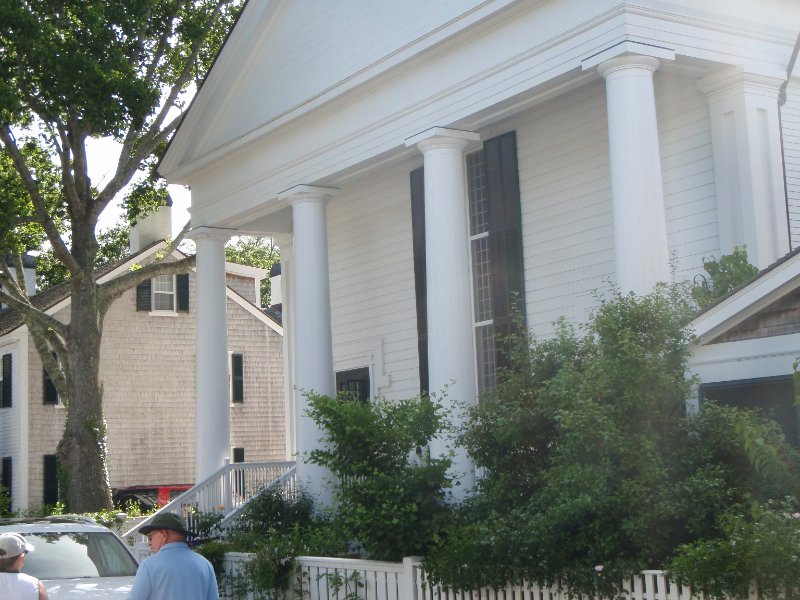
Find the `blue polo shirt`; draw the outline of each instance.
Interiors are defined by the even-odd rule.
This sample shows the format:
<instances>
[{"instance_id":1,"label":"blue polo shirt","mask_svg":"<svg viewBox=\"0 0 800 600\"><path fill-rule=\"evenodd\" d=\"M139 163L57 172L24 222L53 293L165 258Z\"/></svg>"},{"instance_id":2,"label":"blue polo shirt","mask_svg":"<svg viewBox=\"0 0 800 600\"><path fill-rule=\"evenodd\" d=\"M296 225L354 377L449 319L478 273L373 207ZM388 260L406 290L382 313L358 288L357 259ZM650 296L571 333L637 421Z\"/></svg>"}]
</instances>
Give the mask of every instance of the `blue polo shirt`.
<instances>
[{"instance_id":1,"label":"blue polo shirt","mask_svg":"<svg viewBox=\"0 0 800 600\"><path fill-rule=\"evenodd\" d=\"M211 563L203 557L189 549L185 542L172 542L161 547L157 553L148 557L140 564L128 600L219 600L216 578Z\"/></svg>"}]
</instances>

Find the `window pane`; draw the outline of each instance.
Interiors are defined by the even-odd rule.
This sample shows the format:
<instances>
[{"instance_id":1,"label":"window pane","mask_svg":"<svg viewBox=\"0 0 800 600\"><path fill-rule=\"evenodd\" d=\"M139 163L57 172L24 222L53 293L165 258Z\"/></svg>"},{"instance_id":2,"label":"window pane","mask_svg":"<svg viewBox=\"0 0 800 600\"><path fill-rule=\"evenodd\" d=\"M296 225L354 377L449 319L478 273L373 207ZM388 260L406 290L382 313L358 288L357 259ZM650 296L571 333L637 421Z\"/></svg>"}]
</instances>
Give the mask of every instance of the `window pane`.
<instances>
[{"instance_id":1,"label":"window pane","mask_svg":"<svg viewBox=\"0 0 800 600\"><path fill-rule=\"evenodd\" d=\"M174 277L171 275L163 275L157 277L153 279L153 290L157 292L167 292L172 293L174 289Z\"/></svg>"},{"instance_id":2,"label":"window pane","mask_svg":"<svg viewBox=\"0 0 800 600\"><path fill-rule=\"evenodd\" d=\"M153 297L153 306L152 310L157 311L174 311L174 276L169 275L155 277L152 281Z\"/></svg>"},{"instance_id":3,"label":"window pane","mask_svg":"<svg viewBox=\"0 0 800 600\"><path fill-rule=\"evenodd\" d=\"M479 393L494 388L496 381L495 374L496 370L495 357L495 351L494 328L491 324L476 328L476 342L477 364Z\"/></svg>"},{"instance_id":4,"label":"window pane","mask_svg":"<svg viewBox=\"0 0 800 600\"><path fill-rule=\"evenodd\" d=\"M482 237L472 241L472 258L474 309L476 323L493 319L492 293L490 267L489 241L487 237Z\"/></svg>"},{"instance_id":5,"label":"window pane","mask_svg":"<svg viewBox=\"0 0 800 600\"><path fill-rule=\"evenodd\" d=\"M484 154L482 150L467 155L467 167L468 189L470 209L470 235L474 236L489 231L489 221Z\"/></svg>"},{"instance_id":6,"label":"window pane","mask_svg":"<svg viewBox=\"0 0 800 600\"><path fill-rule=\"evenodd\" d=\"M72 533L54 532L46 533L25 534L26 540L34 546L35 551L27 555L23 571L41 579L58 579L92 577L130 576L136 573L136 564L119 540L110 533L78 532Z\"/></svg>"}]
</instances>

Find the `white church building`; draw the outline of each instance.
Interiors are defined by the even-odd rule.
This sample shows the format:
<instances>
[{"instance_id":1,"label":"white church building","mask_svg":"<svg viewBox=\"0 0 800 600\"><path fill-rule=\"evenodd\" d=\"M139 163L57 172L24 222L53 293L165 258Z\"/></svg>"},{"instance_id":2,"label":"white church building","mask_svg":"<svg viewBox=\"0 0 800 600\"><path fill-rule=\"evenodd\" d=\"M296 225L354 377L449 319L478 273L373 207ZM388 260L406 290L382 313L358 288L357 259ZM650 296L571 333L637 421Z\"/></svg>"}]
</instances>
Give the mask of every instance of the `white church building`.
<instances>
[{"instance_id":1,"label":"white church building","mask_svg":"<svg viewBox=\"0 0 800 600\"><path fill-rule=\"evenodd\" d=\"M510 329L517 310L535 335L549 336L558 317L582 321L609 285L645 294L657 281L692 280L703 271L703 258L719 257L744 244L753 263L764 269L789 253L800 235L800 68L793 70L800 27L800 4L795 0L339 0L249 0L161 163L159 172L170 182L191 186L193 239L197 242L198 328L198 479L220 468L230 445L216 415L227 410L226 349L215 343L225 328L223 244L233 235L273 235L281 249L286 371L291 405L290 444L299 457L298 475L319 489L318 473L301 459L321 436L305 414L304 389L329 394L342 387L396 399L447 389L445 400L453 416L491 385L505 355L495 336ZM729 353L704 369L715 382L741 380L740 357ZM717 334L752 315L758 303L710 325ZM774 364L787 376L800 347L795 339ZM474 472L464 453L457 450L455 466L468 489ZM447 451L443 439L432 445L433 454Z\"/></svg>"}]
</instances>

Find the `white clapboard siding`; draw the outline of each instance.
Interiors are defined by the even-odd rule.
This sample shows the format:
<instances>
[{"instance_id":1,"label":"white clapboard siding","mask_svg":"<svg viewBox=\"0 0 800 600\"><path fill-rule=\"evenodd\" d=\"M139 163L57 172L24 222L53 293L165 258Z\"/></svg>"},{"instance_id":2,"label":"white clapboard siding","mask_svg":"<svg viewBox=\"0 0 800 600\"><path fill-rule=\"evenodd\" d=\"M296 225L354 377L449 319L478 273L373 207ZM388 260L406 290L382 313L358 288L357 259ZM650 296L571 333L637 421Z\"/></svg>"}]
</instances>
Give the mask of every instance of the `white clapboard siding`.
<instances>
[{"instance_id":1,"label":"white clapboard siding","mask_svg":"<svg viewBox=\"0 0 800 600\"><path fill-rule=\"evenodd\" d=\"M694 77L671 72L657 72L655 80L662 173L669 250L674 258L675 277L679 280L691 279L698 273L703 272L702 261L703 257L719 256L719 243L713 161L708 107L706 98L697 88Z\"/></svg>"},{"instance_id":2,"label":"white clapboard siding","mask_svg":"<svg viewBox=\"0 0 800 600\"><path fill-rule=\"evenodd\" d=\"M517 131L528 323L536 335L549 335L552 331L552 323L563 315L573 319L576 314L576 299L603 285L603 279L613 275L613 232L604 87L600 81L579 89L511 120L506 127Z\"/></svg>"},{"instance_id":3,"label":"white clapboard siding","mask_svg":"<svg viewBox=\"0 0 800 600\"><path fill-rule=\"evenodd\" d=\"M791 247L794 248L800 245L800 76L794 76L787 87L787 101L781 110L781 114L785 164Z\"/></svg>"},{"instance_id":4,"label":"white clapboard siding","mask_svg":"<svg viewBox=\"0 0 800 600\"><path fill-rule=\"evenodd\" d=\"M365 355L372 350L375 338L382 342L384 371L391 374L390 386L376 391L388 397L403 398L418 394L419 385L414 277L409 180L409 172L421 162L421 156L418 161L394 165L371 176L348 182L341 196L333 199L328 206L328 222L334 363L360 346Z\"/></svg>"}]
</instances>

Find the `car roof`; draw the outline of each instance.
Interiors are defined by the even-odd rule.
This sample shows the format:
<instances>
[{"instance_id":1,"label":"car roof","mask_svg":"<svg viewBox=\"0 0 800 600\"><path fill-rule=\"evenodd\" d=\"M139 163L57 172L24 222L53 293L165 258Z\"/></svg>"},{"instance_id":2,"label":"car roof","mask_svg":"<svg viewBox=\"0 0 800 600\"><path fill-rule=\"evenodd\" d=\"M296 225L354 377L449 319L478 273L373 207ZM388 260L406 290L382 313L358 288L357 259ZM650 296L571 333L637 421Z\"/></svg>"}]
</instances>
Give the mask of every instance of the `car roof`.
<instances>
[{"instance_id":1,"label":"car roof","mask_svg":"<svg viewBox=\"0 0 800 600\"><path fill-rule=\"evenodd\" d=\"M29 533L40 532L48 533L53 532L113 532L89 518L78 515L58 515L60 516L4 518L0 519L0 533L7 532Z\"/></svg>"}]
</instances>

